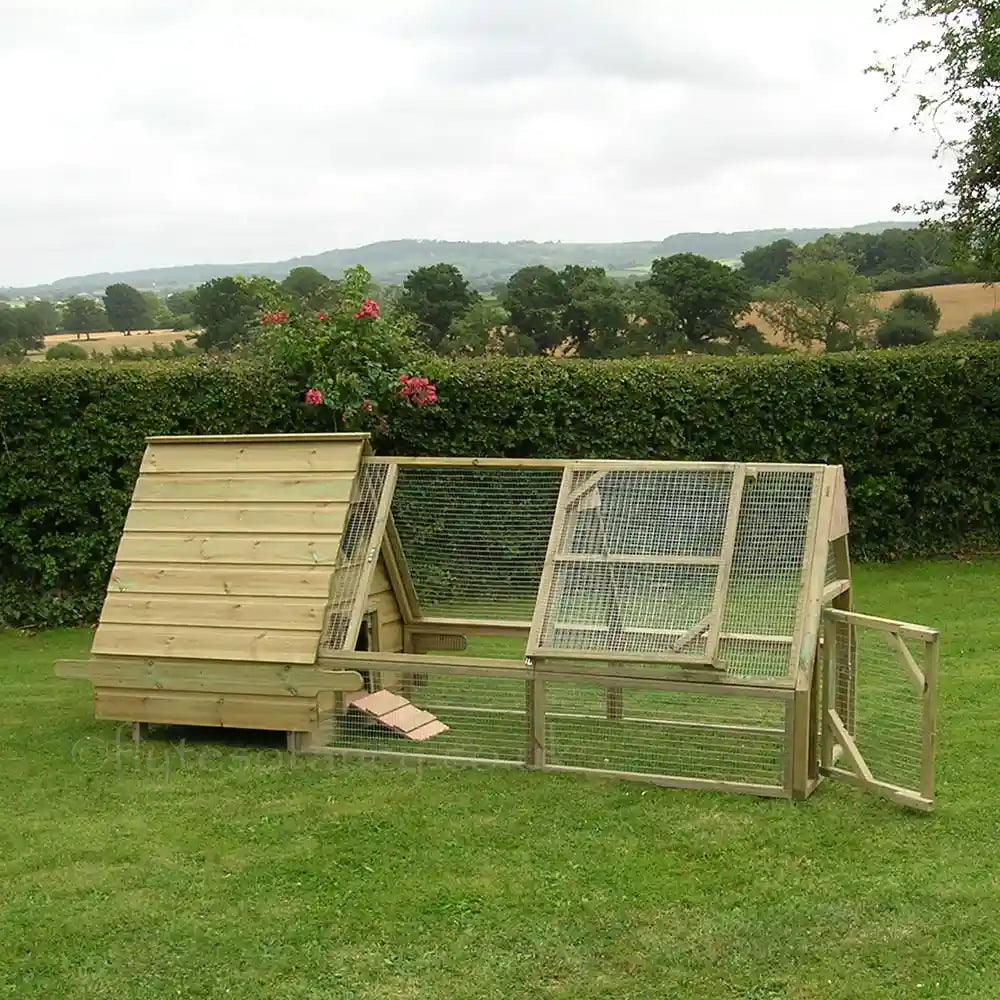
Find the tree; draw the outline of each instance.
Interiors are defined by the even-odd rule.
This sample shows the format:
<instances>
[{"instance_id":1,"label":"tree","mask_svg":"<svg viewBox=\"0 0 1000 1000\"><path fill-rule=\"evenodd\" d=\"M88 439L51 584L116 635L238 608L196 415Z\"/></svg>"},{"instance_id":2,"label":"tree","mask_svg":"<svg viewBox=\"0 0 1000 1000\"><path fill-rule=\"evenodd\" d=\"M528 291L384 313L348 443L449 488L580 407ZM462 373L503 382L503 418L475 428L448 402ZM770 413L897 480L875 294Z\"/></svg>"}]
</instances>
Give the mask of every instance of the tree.
<instances>
[{"instance_id":1,"label":"tree","mask_svg":"<svg viewBox=\"0 0 1000 1000\"><path fill-rule=\"evenodd\" d=\"M44 342L37 317L33 316L23 307L13 307L0 303L0 357L5 359L20 360L28 351L42 347Z\"/></svg>"},{"instance_id":2,"label":"tree","mask_svg":"<svg viewBox=\"0 0 1000 1000\"><path fill-rule=\"evenodd\" d=\"M578 354L583 357L614 357L633 353L633 346L629 338L630 327L623 287L606 274L604 268L569 265L559 273L568 298L562 315L561 328Z\"/></svg>"},{"instance_id":3,"label":"tree","mask_svg":"<svg viewBox=\"0 0 1000 1000\"><path fill-rule=\"evenodd\" d=\"M473 289L457 267L450 264L441 263L418 268L410 272L403 283L403 293L400 300L401 308L413 316L418 324L417 331L422 340L433 350L437 350L442 341L446 338L453 322L463 316L481 296Z\"/></svg>"},{"instance_id":4,"label":"tree","mask_svg":"<svg viewBox=\"0 0 1000 1000\"><path fill-rule=\"evenodd\" d=\"M191 315L194 309L196 293L194 289L189 289L172 293L166 297L165 304L167 308L173 316L178 317Z\"/></svg>"},{"instance_id":5,"label":"tree","mask_svg":"<svg viewBox=\"0 0 1000 1000\"><path fill-rule=\"evenodd\" d=\"M91 333L107 330L109 326L109 322L104 310L100 304L92 299L77 296L69 299L64 303L62 311L62 329L66 332L76 333L78 340L82 333L89 342Z\"/></svg>"},{"instance_id":6,"label":"tree","mask_svg":"<svg viewBox=\"0 0 1000 1000\"><path fill-rule=\"evenodd\" d=\"M714 340L738 337L737 320L749 311L751 304L751 288L743 275L720 263L695 254L683 253L653 261L648 285L669 304L676 319L676 328L690 346L701 347Z\"/></svg>"},{"instance_id":7,"label":"tree","mask_svg":"<svg viewBox=\"0 0 1000 1000\"><path fill-rule=\"evenodd\" d=\"M941 310L934 297L928 294L910 290L903 293L895 301L892 306L892 310L909 312L921 315L929 322L932 332L936 330L941 320Z\"/></svg>"},{"instance_id":8,"label":"tree","mask_svg":"<svg viewBox=\"0 0 1000 1000\"><path fill-rule=\"evenodd\" d=\"M60 322L59 311L51 301L39 300L27 304L23 308L23 312L28 329L32 330L36 336L43 337L58 332Z\"/></svg>"},{"instance_id":9,"label":"tree","mask_svg":"<svg viewBox=\"0 0 1000 1000\"><path fill-rule=\"evenodd\" d=\"M521 268L509 278L504 290L502 301L510 316L510 325L526 352L534 354L550 354L567 341L563 312L570 301L564 282L558 273L543 264Z\"/></svg>"},{"instance_id":10,"label":"tree","mask_svg":"<svg viewBox=\"0 0 1000 1000\"><path fill-rule=\"evenodd\" d=\"M880 347L890 347L916 345L926 343L934 339L935 327L925 313L901 308L894 308L889 310L876 331L876 341Z\"/></svg>"},{"instance_id":11,"label":"tree","mask_svg":"<svg viewBox=\"0 0 1000 1000\"><path fill-rule=\"evenodd\" d=\"M292 303L317 311L330 311L336 306L338 283L315 268L308 266L301 266L292 269L281 284L282 291Z\"/></svg>"},{"instance_id":12,"label":"tree","mask_svg":"<svg viewBox=\"0 0 1000 1000\"><path fill-rule=\"evenodd\" d=\"M438 344L438 353L454 356L480 356L490 353L492 349L506 354L508 337L505 328L509 322L509 313L494 299L479 298L464 314L453 321L445 338Z\"/></svg>"},{"instance_id":13,"label":"tree","mask_svg":"<svg viewBox=\"0 0 1000 1000\"><path fill-rule=\"evenodd\" d=\"M921 37L886 62L869 68L883 77L889 88L890 100L900 98L909 79L917 78L932 82L914 93L915 105L911 121L918 127L930 126L938 137L937 157L946 151L955 159L945 197L906 208L929 218L939 217L953 232L956 254L960 259L992 270L1000 266L1000 217L996 211L1000 191L1000 30L996 0L885 0L876 9L881 24L917 28ZM960 135L947 135L948 118Z\"/></svg>"},{"instance_id":14,"label":"tree","mask_svg":"<svg viewBox=\"0 0 1000 1000\"><path fill-rule=\"evenodd\" d=\"M128 336L137 329L150 327L150 315L149 304L138 290L126 283L116 283L107 287L103 297L104 307L111 328Z\"/></svg>"},{"instance_id":15,"label":"tree","mask_svg":"<svg viewBox=\"0 0 1000 1000\"><path fill-rule=\"evenodd\" d=\"M1000 341L1000 311L995 311L990 313L973 316L967 326L968 334L971 340L994 341Z\"/></svg>"},{"instance_id":16,"label":"tree","mask_svg":"<svg viewBox=\"0 0 1000 1000\"><path fill-rule=\"evenodd\" d=\"M798 252L789 267L789 274L770 289L759 307L760 315L790 344L799 344L809 347L817 343L829 351L850 350L863 344L865 335L878 316L871 281L858 273L851 263L841 257L829 256L824 249Z\"/></svg>"},{"instance_id":17,"label":"tree","mask_svg":"<svg viewBox=\"0 0 1000 1000\"><path fill-rule=\"evenodd\" d=\"M156 329L163 329L169 327L173 320L173 315L163 300L154 292L148 291L141 294L146 303L148 311L147 322L147 330Z\"/></svg>"},{"instance_id":18,"label":"tree","mask_svg":"<svg viewBox=\"0 0 1000 1000\"><path fill-rule=\"evenodd\" d=\"M752 286L769 286L787 274L789 264L796 247L794 242L785 238L764 246L753 248L743 253L741 259L743 275Z\"/></svg>"},{"instance_id":19,"label":"tree","mask_svg":"<svg viewBox=\"0 0 1000 1000\"><path fill-rule=\"evenodd\" d=\"M225 350L250 342L259 330L261 313L267 310L278 310L285 304L280 287L273 280L259 277L247 278L237 276L216 278L200 285L195 291L193 317L202 330L196 340L197 346L205 350Z\"/></svg>"}]
</instances>

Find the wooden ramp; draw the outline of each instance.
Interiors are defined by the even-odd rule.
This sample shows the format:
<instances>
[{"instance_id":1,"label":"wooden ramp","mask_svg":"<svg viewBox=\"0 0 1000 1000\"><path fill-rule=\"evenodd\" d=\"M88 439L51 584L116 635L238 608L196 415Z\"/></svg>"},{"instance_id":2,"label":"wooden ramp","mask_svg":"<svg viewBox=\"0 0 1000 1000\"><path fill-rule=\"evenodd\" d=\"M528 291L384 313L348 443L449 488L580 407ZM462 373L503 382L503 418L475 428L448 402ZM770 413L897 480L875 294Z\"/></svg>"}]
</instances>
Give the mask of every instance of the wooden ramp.
<instances>
[{"instance_id":1,"label":"wooden ramp","mask_svg":"<svg viewBox=\"0 0 1000 1000\"><path fill-rule=\"evenodd\" d=\"M407 699L388 690L383 689L372 693L365 693L349 701L348 705L356 709L378 724L407 739L414 741L423 741L448 731L448 727L442 723L433 715L412 705Z\"/></svg>"}]
</instances>

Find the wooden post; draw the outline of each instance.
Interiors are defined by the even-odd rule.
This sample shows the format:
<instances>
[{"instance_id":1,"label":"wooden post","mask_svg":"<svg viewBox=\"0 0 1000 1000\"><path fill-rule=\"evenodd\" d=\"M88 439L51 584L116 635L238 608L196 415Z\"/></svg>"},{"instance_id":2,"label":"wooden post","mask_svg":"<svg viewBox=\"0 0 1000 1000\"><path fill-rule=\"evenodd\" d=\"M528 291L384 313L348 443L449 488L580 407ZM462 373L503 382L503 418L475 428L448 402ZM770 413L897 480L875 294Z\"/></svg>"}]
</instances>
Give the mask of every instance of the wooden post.
<instances>
[{"instance_id":1,"label":"wooden post","mask_svg":"<svg viewBox=\"0 0 1000 1000\"><path fill-rule=\"evenodd\" d=\"M526 706L528 726L528 743L526 751L526 764L530 767L543 768L546 762L546 727L545 682L536 675L525 682L526 694Z\"/></svg>"},{"instance_id":2,"label":"wooden post","mask_svg":"<svg viewBox=\"0 0 1000 1000\"><path fill-rule=\"evenodd\" d=\"M935 780L937 684L939 652L939 641L936 637L925 641L923 660L922 664L925 682L922 719L923 733L921 783L921 794L929 801L933 801Z\"/></svg>"}]
</instances>

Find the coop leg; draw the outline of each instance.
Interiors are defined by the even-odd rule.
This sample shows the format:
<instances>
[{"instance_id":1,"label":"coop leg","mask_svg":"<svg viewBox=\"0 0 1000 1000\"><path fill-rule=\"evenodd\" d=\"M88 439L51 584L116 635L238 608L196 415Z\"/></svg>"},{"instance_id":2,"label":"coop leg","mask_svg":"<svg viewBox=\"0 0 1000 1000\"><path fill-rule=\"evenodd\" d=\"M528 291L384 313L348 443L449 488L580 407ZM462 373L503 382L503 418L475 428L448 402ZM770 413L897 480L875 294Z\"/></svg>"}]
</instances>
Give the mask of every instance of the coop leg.
<instances>
[{"instance_id":1,"label":"coop leg","mask_svg":"<svg viewBox=\"0 0 1000 1000\"><path fill-rule=\"evenodd\" d=\"M133 739L136 744L141 743L143 739L148 737L149 733L149 724L142 722L133 722Z\"/></svg>"}]
</instances>

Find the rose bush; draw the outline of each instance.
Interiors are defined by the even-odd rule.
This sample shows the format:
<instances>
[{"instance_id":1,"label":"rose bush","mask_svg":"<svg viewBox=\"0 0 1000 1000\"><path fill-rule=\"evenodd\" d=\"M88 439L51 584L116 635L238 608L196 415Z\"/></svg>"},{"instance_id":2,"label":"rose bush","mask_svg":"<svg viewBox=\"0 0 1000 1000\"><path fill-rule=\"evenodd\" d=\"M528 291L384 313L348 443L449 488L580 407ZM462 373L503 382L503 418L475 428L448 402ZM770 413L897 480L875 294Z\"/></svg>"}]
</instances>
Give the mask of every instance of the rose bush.
<instances>
[{"instance_id":1,"label":"rose bush","mask_svg":"<svg viewBox=\"0 0 1000 1000\"><path fill-rule=\"evenodd\" d=\"M411 336L405 318L383 318L378 304L369 294L371 279L365 268L357 267L344 272L337 309L331 312L271 311L261 315L261 330L255 349L289 375L302 394L303 403L329 414L337 430L386 432L389 420L404 407L424 408L437 402L437 389L426 376L413 374L434 365Z\"/></svg>"}]
</instances>

